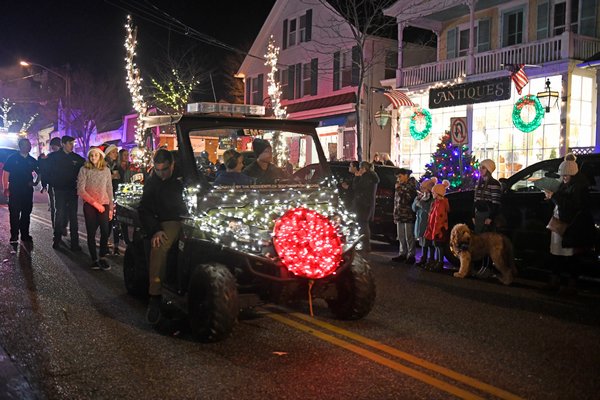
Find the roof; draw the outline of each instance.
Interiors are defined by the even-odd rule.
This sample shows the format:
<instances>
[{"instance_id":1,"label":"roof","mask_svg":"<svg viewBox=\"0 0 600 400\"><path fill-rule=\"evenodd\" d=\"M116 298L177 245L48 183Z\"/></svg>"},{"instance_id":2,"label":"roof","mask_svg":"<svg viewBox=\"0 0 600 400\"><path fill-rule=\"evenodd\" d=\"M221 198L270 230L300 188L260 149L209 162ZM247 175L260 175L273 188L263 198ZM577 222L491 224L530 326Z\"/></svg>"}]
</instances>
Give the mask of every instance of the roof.
<instances>
[{"instance_id":1,"label":"roof","mask_svg":"<svg viewBox=\"0 0 600 400\"><path fill-rule=\"evenodd\" d=\"M596 68L600 67L600 52L598 52L583 62L579 64L577 64L577 67L585 69L586 68Z\"/></svg>"}]
</instances>

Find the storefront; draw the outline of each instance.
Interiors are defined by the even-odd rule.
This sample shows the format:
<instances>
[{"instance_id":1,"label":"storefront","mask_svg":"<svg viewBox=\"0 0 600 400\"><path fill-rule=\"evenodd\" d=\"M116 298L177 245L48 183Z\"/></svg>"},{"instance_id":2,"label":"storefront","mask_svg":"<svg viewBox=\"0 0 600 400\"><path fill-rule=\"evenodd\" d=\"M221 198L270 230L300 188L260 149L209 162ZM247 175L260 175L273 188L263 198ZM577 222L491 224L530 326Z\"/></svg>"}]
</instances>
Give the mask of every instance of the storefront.
<instances>
[{"instance_id":1,"label":"storefront","mask_svg":"<svg viewBox=\"0 0 600 400\"><path fill-rule=\"evenodd\" d=\"M574 73L567 75L550 75L531 78L520 96L513 85L509 83L510 98L499 90L494 93L499 99L486 99L471 101L458 93L447 93L447 105L437 108L428 108L431 115L431 131L423 140L417 140L410 134L410 124L414 109L409 107L403 107L393 112L392 147L392 156L400 165L412 169L417 176L423 174L445 131L450 130L451 118L461 117L466 118L468 129L468 144L477 159L491 158L497 162L496 178L506 177L527 166L542 160L561 156L568 148L590 148L596 146L596 103L597 99L596 80L593 75L586 75L576 68ZM516 127L513 121L513 114L518 99L529 94L533 95L547 90L546 81L550 81L550 90L558 92L558 98L551 98L550 111L541 113L541 125L530 132L524 132ZM492 80L452 85L436 85L420 92L407 93L411 100L422 107L432 106L432 96L439 100L439 90L464 86L474 94L485 92L487 84L502 78ZM526 125L536 117L536 108L532 105L525 105L518 113ZM547 107L548 99L543 99L543 107ZM569 79L568 86L563 79ZM418 121L417 130L422 126Z\"/></svg>"}]
</instances>

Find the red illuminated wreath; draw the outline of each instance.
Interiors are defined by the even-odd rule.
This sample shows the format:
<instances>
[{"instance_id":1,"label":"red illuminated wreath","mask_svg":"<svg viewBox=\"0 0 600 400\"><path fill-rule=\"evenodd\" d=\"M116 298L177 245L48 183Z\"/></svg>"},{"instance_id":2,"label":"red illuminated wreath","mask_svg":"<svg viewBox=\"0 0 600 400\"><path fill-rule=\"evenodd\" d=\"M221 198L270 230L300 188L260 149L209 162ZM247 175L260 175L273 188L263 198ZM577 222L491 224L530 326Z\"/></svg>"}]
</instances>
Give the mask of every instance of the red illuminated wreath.
<instances>
[{"instance_id":1,"label":"red illuminated wreath","mask_svg":"<svg viewBox=\"0 0 600 400\"><path fill-rule=\"evenodd\" d=\"M331 221L325 216L309 209L300 207L289 210L275 222L273 244L280 258L289 271L298 276L302 276L311 279L317 279L325 277L333 273L340 264L342 257L342 241Z\"/></svg>"}]
</instances>

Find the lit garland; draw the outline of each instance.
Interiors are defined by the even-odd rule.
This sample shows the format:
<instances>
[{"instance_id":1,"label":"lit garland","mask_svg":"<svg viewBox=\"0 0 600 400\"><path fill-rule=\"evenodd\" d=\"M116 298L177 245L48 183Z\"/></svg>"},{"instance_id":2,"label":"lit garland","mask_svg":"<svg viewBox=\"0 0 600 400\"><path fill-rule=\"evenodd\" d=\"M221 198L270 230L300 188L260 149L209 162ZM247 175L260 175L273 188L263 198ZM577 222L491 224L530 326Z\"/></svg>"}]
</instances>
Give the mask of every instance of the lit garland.
<instances>
[{"instance_id":1,"label":"lit garland","mask_svg":"<svg viewBox=\"0 0 600 400\"><path fill-rule=\"evenodd\" d=\"M280 83L276 81L277 64L279 52L279 48L275 46L275 41L272 34L269 39L267 50L265 65L270 67L270 71L267 75L268 89L268 94L270 98L275 118L278 119L285 119L287 115L286 109L281 106L281 90ZM281 132L278 131L273 133L273 153L276 164L280 167L284 166L288 159L288 148Z\"/></svg>"},{"instance_id":2,"label":"lit garland","mask_svg":"<svg viewBox=\"0 0 600 400\"><path fill-rule=\"evenodd\" d=\"M152 155L150 150L145 146L144 139L144 134L145 126L143 118L147 111L147 105L144 100L141 91L142 86L141 84L142 80L141 75L139 70L134 62L134 58L136 55L135 50L137 43L136 39L137 33L137 28L132 27L131 16L127 16L125 48L126 48L126 82L132 98L133 107L138 114L137 123L135 134L135 140L140 151L134 155L132 154L135 163L144 166L150 162Z\"/></svg>"},{"instance_id":3,"label":"lit garland","mask_svg":"<svg viewBox=\"0 0 600 400\"><path fill-rule=\"evenodd\" d=\"M516 128L523 132L528 133L536 129L540 126L545 113L544 108L538 98L533 95L527 95L520 98L515 104L513 108L512 117L513 123ZM527 106L533 106L535 110L535 117L529 122L524 121L521 116L523 109Z\"/></svg>"},{"instance_id":4,"label":"lit garland","mask_svg":"<svg viewBox=\"0 0 600 400\"><path fill-rule=\"evenodd\" d=\"M342 244L336 228L327 217L313 210L300 207L289 210L275 222L273 241L275 250L288 270L298 276L302 276L311 279L319 279L334 273L339 266L342 259Z\"/></svg>"},{"instance_id":5,"label":"lit garland","mask_svg":"<svg viewBox=\"0 0 600 400\"><path fill-rule=\"evenodd\" d=\"M416 140L421 140L428 136L431 130L432 124L432 117L430 112L425 108L418 108L412 115L410 119L410 133L412 137ZM417 120L424 120L424 126L422 130L417 130L416 125Z\"/></svg>"},{"instance_id":6,"label":"lit garland","mask_svg":"<svg viewBox=\"0 0 600 400\"><path fill-rule=\"evenodd\" d=\"M334 180L326 179L319 185L281 185L230 187L218 187L201 196L200 186L190 186L185 189L185 199L191 219L185 221L203 233L206 238L216 243L241 251L245 251L257 254L265 254L273 252L273 231L276 220L292 209L301 207L324 215L331 221L343 243L343 251L348 251L353 245L360 249L358 226L355 221L355 215L347 211L339 199ZM121 184L116 196L117 205L133 210L137 209L144 187L140 184Z\"/></svg>"}]
</instances>

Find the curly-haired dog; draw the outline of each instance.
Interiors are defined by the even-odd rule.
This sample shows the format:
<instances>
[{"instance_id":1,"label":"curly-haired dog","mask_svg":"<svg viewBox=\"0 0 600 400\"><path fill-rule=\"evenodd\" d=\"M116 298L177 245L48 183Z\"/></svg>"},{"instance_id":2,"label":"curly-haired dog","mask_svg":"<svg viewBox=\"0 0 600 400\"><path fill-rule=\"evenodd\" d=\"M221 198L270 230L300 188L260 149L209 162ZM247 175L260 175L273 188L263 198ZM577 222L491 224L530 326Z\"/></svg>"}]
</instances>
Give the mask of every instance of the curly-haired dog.
<instances>
[{"instance_id":1,"label":"curly-haired dog","mask_svg":"<svg viewBox=\"0 0 600 400\"><path fill-rule=\"evenodd\" d=\"M468 275L471 267L472 261L481 259L486 256L490 256L496 268L500 271L502 275L499 279L503 284L508 285L512 283L514 276L517 272L514 261L512 245L509 239L502 234L491 232L476 234L465 224L456 224L451 231L450 244L451 251L460 259L460 268L458 272L454 273L455 277L463 278Z\"/></svg>"}]
</instances>

